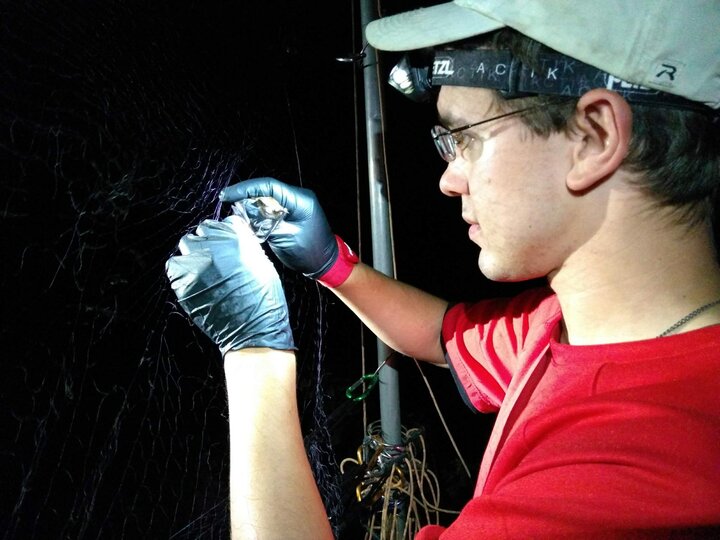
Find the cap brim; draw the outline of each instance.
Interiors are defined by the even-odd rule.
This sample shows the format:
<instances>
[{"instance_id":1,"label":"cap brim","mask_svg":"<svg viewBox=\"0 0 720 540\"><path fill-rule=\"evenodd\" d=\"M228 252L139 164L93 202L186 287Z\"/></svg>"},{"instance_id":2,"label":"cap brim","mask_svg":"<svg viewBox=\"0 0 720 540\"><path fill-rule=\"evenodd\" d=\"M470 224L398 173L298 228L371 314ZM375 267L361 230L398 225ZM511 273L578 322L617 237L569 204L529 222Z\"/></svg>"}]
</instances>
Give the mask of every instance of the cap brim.
<instances>
[{"instance_id":1,"label":"cap brim","mask_svg":"<svg viewBox=\"0 0 720 540\"><path fill-rule=\"evenodd\" d=\"M388 51L405 51L430 47L463 39L495 30L506 26L501 22L483 15L474 10L462 7L451 2L418 9L371 21L366 27L365 34L368 43L377 49Z\"/></svg>"}]
</instances>

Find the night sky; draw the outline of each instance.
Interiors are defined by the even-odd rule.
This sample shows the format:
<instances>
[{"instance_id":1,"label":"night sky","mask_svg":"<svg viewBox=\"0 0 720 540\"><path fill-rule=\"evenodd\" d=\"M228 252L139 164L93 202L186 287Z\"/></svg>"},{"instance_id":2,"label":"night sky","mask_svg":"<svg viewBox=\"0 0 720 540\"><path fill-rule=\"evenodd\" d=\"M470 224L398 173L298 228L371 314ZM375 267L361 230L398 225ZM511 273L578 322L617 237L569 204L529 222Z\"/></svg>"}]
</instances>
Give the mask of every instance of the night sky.
<instances>
[{"instance_id":1,"label":"night sky","mask_svg":"<svg viewBox=\"0 0 720 540\"><path fill-rule=\"evenodd\" d=\"M0 1L0 161L0 199L3 225L1 358L2 496L0 539L98 538L227 538L227 417L221 360L216 349L178 310L164 274L164 263L182 235L204 218L224 216L229 211L217 204L217 193L224 185L255 176L271 176L315 190L335 231L371 263L361 66L335 60L361 50L358 7L349 2L236 1ZM476 267L477 248L468 240L458 201L442 197L436 184L443 167L428 134L436 116L433 107L410 102L384 87L389 180L398 278L454 301L513 292L523 285L497 287L483 279ZM354 455L363 438L362 406L345 406L344 390L361 375L362 333L369 367L374 365L374 342L344 306L309 280L278 267L286 289L299 353L299 396L305 432L313 435L328 465ZM465 477L413 361L406 358L400 366L403 425L425 430L429 467L440 479L443 507L457 509L471 496L475 474L492 419L475 415L464 406L446 370L424 368L446 420L474 476ZM342 519L342 538L360 536L361 525L350 513ZM367 419L378 419L377 393L367 401ZM386 2L386 13L401 11L419 3ZM384 74L397 57L381 55Z\"/></svg>"}]
</instances>

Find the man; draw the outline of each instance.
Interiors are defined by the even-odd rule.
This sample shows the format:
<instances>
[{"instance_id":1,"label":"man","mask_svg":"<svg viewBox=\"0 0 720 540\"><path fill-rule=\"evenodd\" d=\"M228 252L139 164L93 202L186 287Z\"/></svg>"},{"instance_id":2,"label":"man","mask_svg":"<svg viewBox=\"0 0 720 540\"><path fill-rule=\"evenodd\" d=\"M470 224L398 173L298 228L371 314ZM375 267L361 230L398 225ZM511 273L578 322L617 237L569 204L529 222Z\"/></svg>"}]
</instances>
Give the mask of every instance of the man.
<instances>
[{"instance_id":1,"label":"man","mask_svg":"<svg viewBox=\"0 0 720 540\"><path fill-rule=\"evenodd\" d=\"M439 182L444 195L460 197L471 240L480 247L479 268L491 280L518 281L546 276L549 288L528 291L513 299L453 305L386 277L363 265L331 230L313 193L270 179L251 180L225 189L223 201L271 195L290 212L268 241L282 263L326 284L391 347L407 355L449 366L465 399L477 410L499 413L481 466L475 495L450 528L426 527L418 538L684 537L711 534L720 519L720 277L712 231L720 177L720 136L716 112L720 106L720 6L717 2L623 1L460 0L375 21L366 30L368 41L379 49L408 50L435 47L432 81L412 64L403 88L440 85L437 106L441 125L432 130L436 146L448 165ZM207 222L180 243L183 256L171 259L168 270L182 305L224 352L230 406L232 523L235 537L322 538L331 534L304 455L294 402L294 359L284 300L276 275L246 226L232 218L221 223Z\"/></svg>"}]
</instances>

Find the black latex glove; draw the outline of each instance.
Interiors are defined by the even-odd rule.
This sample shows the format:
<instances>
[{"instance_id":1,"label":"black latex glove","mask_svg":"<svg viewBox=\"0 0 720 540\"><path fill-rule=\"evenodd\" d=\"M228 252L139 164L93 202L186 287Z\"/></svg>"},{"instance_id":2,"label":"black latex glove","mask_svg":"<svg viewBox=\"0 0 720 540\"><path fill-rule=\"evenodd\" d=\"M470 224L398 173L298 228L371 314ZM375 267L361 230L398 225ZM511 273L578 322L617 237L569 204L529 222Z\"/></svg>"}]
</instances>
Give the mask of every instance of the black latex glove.
<instances>
[{"instance_id":1,"label":"black latex glove","mask_svg":"<svg viewBox=\"0 0 720 540\"><path fill-rule=\"evenodd\" d=\"M324 213L314 193L307 189L291 186L272 178L259 178L241 182L226 188L220 195L221 202L235 202L246 198L263 197L274 197L288 212L284 220L275 228L268 238L268 244L283 264L311 278L319 278L329 270L338 258L338 247L336 239L330 228Z\"/></svg>"},{"instance_id":2,"label":"black latex glove","mask_svg":"<svg viewBox=\"0 0 720 540\"><path fill-rule=\"evenodd\" d=\"M266 347L282 350L294 348L285 296L277 273L248 224L235 215L221 221L207 220L197 227L196 234L185 235L179 242L180 256L171 257L166 264L166 271L180 304L197 326L217 344L224 355L227 351L253 347Z\"/></svg>"}]
</instances>

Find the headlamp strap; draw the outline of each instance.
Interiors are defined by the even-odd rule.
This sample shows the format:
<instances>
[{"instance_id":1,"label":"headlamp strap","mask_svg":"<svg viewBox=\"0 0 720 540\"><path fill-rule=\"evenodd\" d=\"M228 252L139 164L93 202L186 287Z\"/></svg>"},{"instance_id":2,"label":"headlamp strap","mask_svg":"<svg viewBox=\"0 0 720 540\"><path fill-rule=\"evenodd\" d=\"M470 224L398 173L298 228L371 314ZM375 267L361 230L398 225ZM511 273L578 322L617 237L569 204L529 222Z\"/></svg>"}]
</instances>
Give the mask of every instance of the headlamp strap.
<instances>
[{"instance_id":1,"label":"headlamp strap","mask_svg":"<svg viewBox=\"0 0 720 540\"><path fill-rule=\"evenodd\" d=\"M432 67L430 85L435 86L449 85L488 88L497 90L507 99L540 94L577 97L594 88L606 88L617 92L630 102L673 106L705 111L707 107L699 103L657 90L624 81L608 73L560 53L542 53L538 55L537 69L532 69L513 56L509 50L477 49L449 49L435 51Z\"/></svg>"}]
</instances>

